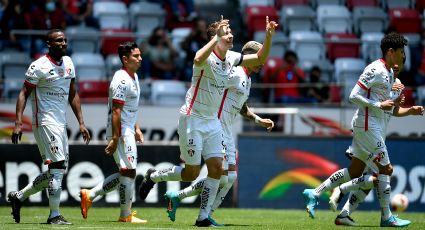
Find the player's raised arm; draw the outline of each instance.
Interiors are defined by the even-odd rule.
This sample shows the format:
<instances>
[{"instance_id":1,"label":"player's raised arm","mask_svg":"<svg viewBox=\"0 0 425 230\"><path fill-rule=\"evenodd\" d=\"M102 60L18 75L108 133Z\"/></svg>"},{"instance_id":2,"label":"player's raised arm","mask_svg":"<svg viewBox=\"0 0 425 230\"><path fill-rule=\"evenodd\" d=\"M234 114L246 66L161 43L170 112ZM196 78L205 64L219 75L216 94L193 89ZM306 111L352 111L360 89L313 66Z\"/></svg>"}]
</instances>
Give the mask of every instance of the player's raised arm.
<instances>
[{"instance_id":1,"label":"player's raised arm","mask_svg":"<svg viewBox=\"0 0 425 230\"><path fill-rule=\"evenodd\" d=\"M244 54L242 63L239 65L249 67L254 66L261 65L265 63L269 54L272 43L272 38L275 32L275 30L278 25L275 21L269 21L269 19L267 15L266 17L266 34L264 42L263 40L263 45L261 49L255 54L251 54L245 55Z\"/></svg>"},{"instance_id":2,"label":"player's raised arm","mask_svg":"<svg viewBox=\"0 0 425 230\"><path fill-rule=\"evenodd\" d=\"M221 15L221 20L217 23L219 23L216 31L216 35L210 38L211 40L204 46L199 50L196 53L194 59L194 65L199 66L203 64L214 49L215 47L221 39L221 37L228 33L229 29L229 20L225 19L223 19L223 15Z\"/></svg>"},{"instance_id":3,"label":"player's raised arm","mask_svg":"<svg viewBox=\"0 0 425 230\"><path fill-rule=\"evenodd\" d=\"M274 126L274 122L272 120L268 119L261 118L261 117L257 115L253 112L250 109L247 105L247 103L245 102L242 107L240 111L240 114L244 117L251 121L253 121L263 127L267 129L267 131L271 131Z\"/></svg>"},{"instance_id":4,"label":"player's raised arm","mask_svg":"<svg viewBox=\"0 0 425 230\"><path fill-rule=\"evenodd\" d=\"M424 107L422 106L412 106L408 108L405 108L397 106L397 107L394 108L393 112L393 116L400 117L402 117L412 115L419 115L423 116L424 111Z\"/></svg>"},{"instance_id":5,"label":"player's raised arm","mask_svg":"<svg viewBox=\"0 0 425 230\"><path fill-rule=\"evenodd\" d=\"M87 145L90 142L91 138L89 133L86 127L85 126L82 113L80 99L77 91L76 90L75 84L75 80L74 78L71 80L68 100L71 107L78 121L79 125L80 132L82 133L84 141Z\"/></svg>"}]
</instances>

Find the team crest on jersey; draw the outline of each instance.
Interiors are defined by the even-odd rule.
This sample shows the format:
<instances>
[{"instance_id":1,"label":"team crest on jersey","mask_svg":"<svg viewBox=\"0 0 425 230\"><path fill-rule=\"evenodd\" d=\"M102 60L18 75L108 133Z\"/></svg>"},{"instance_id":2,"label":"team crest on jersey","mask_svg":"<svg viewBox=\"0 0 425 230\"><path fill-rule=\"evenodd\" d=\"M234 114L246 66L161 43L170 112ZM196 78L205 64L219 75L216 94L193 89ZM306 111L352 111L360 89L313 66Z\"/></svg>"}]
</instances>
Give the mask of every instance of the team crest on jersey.
<instances>
[{"instance_id":1,"label":"team crest on jersey","mask_svg":"<svg viewBox=\"0 0 425 230\"><path fill-rule=\"evenodd\" d=\"M71 75L72 71L71 68L66 68L66 71L67 75Z\"/></svg>"},{"instance_id":2,"label":"team crest on jersey","mask_svg":"<svg viewBox=\"0 0 425 230\"><path fill-rule=\"evenodd\" d=\"M188 154L191 158L195 153L195 150L191 149L188 150Z\"/></svg>"},{"instance_id":3,"label":"team crest on jersey","mask_svg":"<svg viewBox=\"0 0 425 230\"><path fill-rule=\"evenodd\" d=\"M62 78L64 75L64 70L61 68L58 69L58 73Z\"/></svg>"}]
</instances>

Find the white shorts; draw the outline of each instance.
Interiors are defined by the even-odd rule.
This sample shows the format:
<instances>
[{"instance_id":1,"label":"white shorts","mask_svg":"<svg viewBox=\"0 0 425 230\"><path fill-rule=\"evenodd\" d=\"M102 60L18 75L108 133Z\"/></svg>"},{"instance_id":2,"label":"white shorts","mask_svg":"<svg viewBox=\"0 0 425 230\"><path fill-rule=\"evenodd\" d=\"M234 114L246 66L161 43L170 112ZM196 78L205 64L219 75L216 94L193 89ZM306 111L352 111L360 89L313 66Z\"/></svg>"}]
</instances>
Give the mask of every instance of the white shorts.
<instances>
[{"instance_id":1,"label":"white shorts","mask_svg":"<svg viewBox=\"0 0 425 230\"><path fill-rule=\"evenodd\" d=\"M220 121L217 119L202 119L192 116L181 115L179 119L178 130L180 151L182 160L189 165L201 165L201 155L205 161L206 160L213 157L224 157L224 147L223 132Z\"/></svg>"},{"instance_id":2,"label":"white shorts","mask_svg":"<svg viewBox=\"0 0 425 230\"><path fill-rule=\"evenodd\" d=\"M118 145L116 150L113 155L115 161L119 169L136 169L137 165L137 148L136 144L135 135L133 134L125 134L127 135L122 135L119 139ZM110 140L108 137L108 141Z\"/></svg>"},{"instance_id":3,"label":"white shorts","mask_svg":"<svg viewBox=\"0 0 425 230\"><path fill-rule=\"evenodd\" d=\"M225 153L225 156L223 162L223 169L228 171L229 165L236 165L236 147L231 133L228 133L224 132Z\"/></svg>"},{"instance_id":4,"label":"white shorts","mask_svg":"<svg viewBox=\"0 0 425 230\"><path fill-rule=\"evenodd\" d=\"M378 168L373 161L374 159L378 158L379 163L384 166L390 164L390 160L385 142L385 134L378 130L368 129L370 130L366 131L362 128L353 128L353 138L352 145L350 146L348 151L351 151L353 156L361 160L374 171L378 173Z\"/></svg>"},{"instance_id":5,"label":"white shorts","mask_svg":"<svg viewBox=\"0 0 425 230\"><path fill-rule=\"evenodd\" d=\"M66 166L67 168L69 157L68 138L66 128L55 125L45 125L41 126L33 126L33 130L34 136L38 146L38 148L44 164L49 164L53 162L64 161L65 168Z\"/></svg>"}]
</instances>

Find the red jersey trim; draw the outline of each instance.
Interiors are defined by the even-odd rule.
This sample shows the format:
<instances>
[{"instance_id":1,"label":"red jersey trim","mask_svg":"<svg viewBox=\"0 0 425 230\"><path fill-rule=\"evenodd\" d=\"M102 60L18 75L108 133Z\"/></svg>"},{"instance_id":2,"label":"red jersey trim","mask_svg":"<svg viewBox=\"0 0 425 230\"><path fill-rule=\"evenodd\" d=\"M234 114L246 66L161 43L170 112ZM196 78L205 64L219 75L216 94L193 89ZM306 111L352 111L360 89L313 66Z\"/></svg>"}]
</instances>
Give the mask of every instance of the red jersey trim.
<instances>
[{"instance_id":1,"label":"red jersey trim","mask_svg":"<svg viewBox=\"0 0 425 230\"><path fill-rule=\"evenodd\" d=\"M125 101L120 100L116 99L112 99L113 104L114 103L121 104L125 104Z\"/></svg>"},{"instance_id":2,"label":"red jersey trim","mask_svg":"<svg viewBox=\"0 0 425 230\"><path fill-rule=\"evenodd\" d=\"M212 51L214 55L220 59L221 61L225 61L225 57L223 58L220 57L215 51L214 49L213 51Z\"/></svg>"},{"instance_id":3,"label":"red jersey trim","mask_svg":"<svg viewBox=\"0 0 425 230\"><path fill-rule=\"evenodd\" d=\"M34 94L35 108L36 112L35 110L35 119L36 127L40 126L39 125L38 116L38 109L39 111L38 106L39 108L38 104L37 91L36 87L34 90Z\"/></svg>"},{"instance_id":4,"label":"red jersey trim","mask_svg":"<svg viewBox=\"0 0 425 230\"><path fill-rule=\"evenodd\" d=\"M358 80L357 85L359 85L362 89L367 90L368 90L366 86L365 86L359 81Z\"/></svg>"},{"instance_id":5,"label":"red jersey trim","mask_svg":"<svg viewBox=\"0 0 425 230\"><path fill-rule=\"evenodd\" d=\"M130 73L127 68L123 67L122 66L122 70L126 71L129 76L133 79L135 79L135 73Z\"/></svg>"},{"instance_id":6,"label":"red jersey trim","mask_svg":"<svg viewBox=\"0 0 425 230\"><path fill-rule=\"evenodd\" d=\"M368 110L368 107L366 107L365 110L365 131L368 131L368 112L369 114ZM370 98L370 94L371 90L369 88L368 91L367 97L368 99Z\"/></svg>"},{"instance_id":7,"label":"red jersey trim","mask_svg":"<svg viewBox=\"0 0 425 230\"><path fill-rule=\"evenodd\" d=\"M57 61L53 60L49 54L44 55L49 59L49 61L56 65L56 66L60 66L60 65Z\"/></svg>"},{"instance_id":8,"label":"red jersey trim","mask_svg":"<svg viewBox=\"0 0 425 230\"><path fill-rule=\"evenodd\" d=\"M248 71L245 67L242 67L243 70L248 77L249 79L250 77L250 75Z\"/></svg>"},{"instance_id":9,"label":"red jersey trim","mask_svg":"<svg viewBox=\"0 0 425 230\"><path fill-rule=\"evenodd\" d=\"M195 89L193 97L190 103L189 109L188 110L186 114L187 116L191 115L191 113L194 103L196 99L197 94L199 89L200 82L201 82L204 71L202 68L199 78L199 79L195 87Z\"/></svg>"},{"instance_id":10,"label":"red jersey trim","mask_svg":"<svg viewBox=\"0 0 425 230\"><path fill-rule=\"evenodd\" d=\"M218 115L218 119L219 119L221 118L221 114L224 106L224 103L226 99L228 91L228 89L225 89L223 97L219 108Z\"/></svg>"},{"instance_id":11,"label":"red jersey trim","mask_svg":"<svg viewBox=\"0 0 425 230\"><path fill-rule=\"evenodd\" d=\"M390 69L388 65L387 64L384 59L380 58L382 59L379 59L381 63L383 63L385 67L389 72L390 70Z\"/></svg>"},{"instance_id":12,"label":"red jersey trim","mask_svg":"<svg viewBox=\"0 0 425 230\"><path fill-rule=\"evenodd\" d=\"M31 88L36 88L36 85L29 82L25 80L24 83L25 85Z\"/></svg>"}]
</instances>

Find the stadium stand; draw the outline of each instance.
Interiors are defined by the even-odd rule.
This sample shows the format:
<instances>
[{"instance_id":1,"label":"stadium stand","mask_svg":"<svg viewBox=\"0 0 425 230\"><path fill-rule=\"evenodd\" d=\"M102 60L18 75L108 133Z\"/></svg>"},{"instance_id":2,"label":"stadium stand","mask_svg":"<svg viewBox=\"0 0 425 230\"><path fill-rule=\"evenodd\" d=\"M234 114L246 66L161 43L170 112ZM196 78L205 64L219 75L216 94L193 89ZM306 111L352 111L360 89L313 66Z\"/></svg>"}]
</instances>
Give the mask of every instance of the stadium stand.
<instances>
[{"instance_id":1,"label":"stadium stand","mask_svg":"<svg viewBox=\"0 0 425 230\"><path fill-rule=\"evenodd\" d=\"M252 38L255 31L263 31L265 26L265 20L266 16L269 16L269 21L273 20L277 22L279 21L278 11L273 7L271 6L247 6L245 9L246 21L246 25L248 26L247 30L248 30L249 37Z\"/></svg>"},{"instance_id":2,"label":"stadium stand","mask_svg":"<svg viewBox=\"0 0 425 230\"><path fill-rule=\"evenodd\" d=\"M68 40L68 49L72 52L70 53L77 52L85 52L98 53L99 51L100 41L99 43L100 38L100 34L99 30L96 29L91 27L73 26L68 26L70 27L67 27L65 32L66 32Z\"/></svg>"},{"instance_id":3,"label":"stadium stand","mask_svg":"<svg viewBox=\"0 0 425 230\"><path fill-rule=\"evenodd\" d=\"M129 16L127 6L123 2L119 1L95 1L93 7L93 15L99 19L100 28L103 29L111 28L116 29L124 29L129 28Z\"/></svg>"},{"instance_id":4,"label":"stadium stand","mask_svg":"<svg viewBox=\"0 0 425 230\"><path fill-rule=\"evenodd\" d=\"M159 3L147 2L132 2L129 8L130 19L130 28L134 31L136 31L139 35L143 37L147 37L155 27L161 26L165 26L165 12Z\"/></svg>"},{"instance_id":5,"label":"stadium stand","mask_svg":"<svg viewBox=\"0 0 425 230\"><path fill-rule=\"evenodd\" d=\"M77 75L81 80L100 80L104 79L105 81L106 76L105 63L103 58L100 54L92 53L72 53L71 57L74 63Z\"/></svg>"},{"instance_id":6,"label":"stadium stand","mask_svg":"<svg viewBox=\"0 0 425 230\"><path fill-rule=\"evenodd\" d=\"M294 51L298 54L299 60L317 60L321 59L325 57L325 51L324 40L322 36L319 32L311 31L296 31L290 33L290 43L289 48Z\"/></svg>"},{"instance_id":7,"label":"stadium stand","mask_svg":"<svg viewBox=\"0 0 425 230\"><path fill-rule=\"evenodd\" d=\"M351 57L355 58L359 57L359 50L360 48L357 37L353 34L339 33L327 33L325 36L326 40L327 40L326 44L327 50L327 55L330 60L333 61L337 58L347 57Z\"/></svg>"},{"instance_id":8,"label":"stadium stand","mask_svg":"<svg viewBox=\"0 0 425 230\"><path fill-rule=\"evenodd\" d=\"M384 36L384 34L380 32L372 32L370 33L363 33L361 36L361 49L362 57L368 64L372 61L382 57L382 53L380 48L380 44L381 40Z\"/></svg>"},{"instance_id":9,"label":"stadium stand","mask_svg":"<svg viewBox=\"0 0 425 230\"><path fill-rule=\"evenodd\" d=\"M152 82L151 90L151 98L153 105L182 105L184 102L187 89L184 83L179 81L169 80L156 80Z\"/></svg>"},{"instance_id":10,"label":"stadium stand","mask_svg":"<svg viewBox=\"0 0 425 230\"><path fill-rule=\"evenodd\" d=\"M283 6L280 11L280 24L282 25L283 29L286 34L293 31L309 31L315 29L315 21L316 15L312 8L308 6Z\"/></svg>"},{"instance_id":11,"label":"stadium stand","mask_svg":"<svg viewBox=\"0 0 425 230\"><path fill-rule=\"evenodd\" d=\"M355 7L353 10L353 16L354 32L358 34L369 32L383 32L387 27L388 16L381 8L375 7Z\"/></svg>"},{"instance_id":12,"label":"stadium stand","mask_svg":"<svg viewBox=\"0 0 425 230\"><path fill-rule=\"evenodd\" d=\"M422 28L421 23L419 12L414 9L404 9L398 8L400 9L393 9L389 10L389 16L390 26L394 28L397 32L402 33L418 33L420 32Z\"/></svg>"},{"instance_id":13,"label":"stadium stand","mask_svg":"<svg viewBox=\"0 0 425 230\"><path fill-rule=\"evenodd\" d=\"M340 33L351 33L352 29L351 16L349 10L345 6L335 5L319 5L317 9L317 21L320 32L325 33L333 32Z\"/></svg>"},{"instance_id":14,"label":"stadium stand","mask_svg":"<svg viewBox=\"0 0 425 230\"><path fill-rule=\"evenodd\" d=\"M366 66L365 60L358 58L337 58L334 63L335 67L335 75L336 83L339 83L342 87L342 97L344 101L348 102L348 98L352 89L356 83L360 75Z\"/></svg>"}]
</instances>

